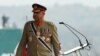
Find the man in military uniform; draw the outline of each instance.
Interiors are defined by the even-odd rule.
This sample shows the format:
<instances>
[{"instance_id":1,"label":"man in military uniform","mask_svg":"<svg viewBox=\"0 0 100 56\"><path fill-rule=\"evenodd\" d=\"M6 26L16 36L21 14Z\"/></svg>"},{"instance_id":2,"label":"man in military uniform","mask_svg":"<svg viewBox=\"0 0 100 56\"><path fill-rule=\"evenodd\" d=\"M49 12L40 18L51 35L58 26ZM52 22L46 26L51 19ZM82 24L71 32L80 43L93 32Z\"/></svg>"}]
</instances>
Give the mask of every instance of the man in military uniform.
<instances>
[{"instance_id":1,"label":"man in military uniform","mask_svg":"<svg viewBox=\"0 0 100 56\"><path fill-rule=\"evenodd\" d=\"M51 52L45 47L36 39L41 38L42 38L48 46L49 47L54 51L54 55L57 56L59 56L59 53L60 49L58 37L57 30L56 26L51 22L44 21L44 18L45 12L47 9L47 8L39 4L36 4L36 3L32 5L33 11L32 9L33 15L33 17L34 21L30 21L25 24L22 37L20 41L19 45L17 49L16 55L14 56L22 56L23 51L26 47L27 44L27 52L26 56L53 56ZM36 29L36 35L33 34L32 27L31 28L30 24L33 23Z\"/></svg>"}]
</instances>

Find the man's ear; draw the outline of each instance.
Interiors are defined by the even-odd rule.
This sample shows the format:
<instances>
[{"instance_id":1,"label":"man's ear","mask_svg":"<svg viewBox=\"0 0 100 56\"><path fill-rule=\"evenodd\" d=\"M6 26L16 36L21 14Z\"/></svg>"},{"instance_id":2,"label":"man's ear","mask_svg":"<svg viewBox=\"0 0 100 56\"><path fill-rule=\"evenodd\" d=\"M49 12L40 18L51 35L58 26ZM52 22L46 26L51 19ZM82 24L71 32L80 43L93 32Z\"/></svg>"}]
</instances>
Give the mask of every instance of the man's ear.
<instances>
[{"instance_id":1,"label":"man's ear","mask_svg":"<svg viewBox=\"0 0 100 56\"><path fill-rule=\"evenodd\" d=\"M45 15L45 11L42 11L44 15Z\"/></svg>"}]
</instances>

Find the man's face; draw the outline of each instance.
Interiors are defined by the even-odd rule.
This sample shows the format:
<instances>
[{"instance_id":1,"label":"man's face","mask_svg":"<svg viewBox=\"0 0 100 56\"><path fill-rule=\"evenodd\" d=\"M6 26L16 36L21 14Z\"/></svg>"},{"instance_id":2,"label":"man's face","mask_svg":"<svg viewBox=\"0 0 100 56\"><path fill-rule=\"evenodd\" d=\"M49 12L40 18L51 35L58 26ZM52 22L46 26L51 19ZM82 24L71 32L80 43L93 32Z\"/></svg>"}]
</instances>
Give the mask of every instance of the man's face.
<instances>
[{"instance_id":1,"label":"man's face","mask_svg":"<svg viewBox=\"0 0 100 56\"><path fill-rule=\"evenodd\" d=\"M36 22L37 21L43 20L45 13L45 11L35 12L33 10L33 18Z\"/></svg>"}]
</instances>

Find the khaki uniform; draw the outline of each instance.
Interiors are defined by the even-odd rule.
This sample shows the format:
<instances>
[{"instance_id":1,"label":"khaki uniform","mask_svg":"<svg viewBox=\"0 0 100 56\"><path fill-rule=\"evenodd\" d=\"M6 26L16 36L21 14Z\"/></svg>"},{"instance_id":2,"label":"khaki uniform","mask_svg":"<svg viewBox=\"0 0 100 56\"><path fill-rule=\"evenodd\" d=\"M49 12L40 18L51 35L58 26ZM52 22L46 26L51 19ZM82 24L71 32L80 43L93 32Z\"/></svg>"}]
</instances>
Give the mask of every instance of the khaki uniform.
<instances>
[{"instance_id":1,"label":"khaki uniform","mask_svg":"<svg viewBox=\"0 0 100 56\"><path fill-rule=\"evenodd\" d=\"M30 27L31 22L35 23L33 22L35 21L30 21L26 23L24 27L22 38L20 41L19 45L17 49L16 56L21 56L22 52L26 45L27 44L28 45L27 50L28 54L27 52L27 56L52 56L52 55L48 50L48 48L47 50L44 46L43 48L43 44L42 46L38 40L37 40L36 36L33 35L35 34L33 34L31 26ZM52 48L51 46L53 46L53 50L54 50L55 56L58 56L59 50L60 50L58 37L57 30L54 24L50 22L45 22L44 25L37 27L35 24L36 28L37 34L40 34L41 38L43 38L50 48Z\"/></svg>"}]
</instances>

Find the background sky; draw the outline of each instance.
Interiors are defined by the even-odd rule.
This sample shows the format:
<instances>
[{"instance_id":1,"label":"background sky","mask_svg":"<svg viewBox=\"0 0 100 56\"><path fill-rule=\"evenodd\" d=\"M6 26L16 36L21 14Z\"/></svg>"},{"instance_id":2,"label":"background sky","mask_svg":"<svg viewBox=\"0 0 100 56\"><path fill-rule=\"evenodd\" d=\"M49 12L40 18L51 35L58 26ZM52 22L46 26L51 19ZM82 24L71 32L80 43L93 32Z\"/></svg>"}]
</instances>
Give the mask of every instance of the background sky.
<instances>
[{"instance_id":1,"label":"background sky","mask_svg":"<svg viewBox=\"0 0 100 56\"><path fill-rule=\"evenodd\" d=\"M72 4L79 3L85 5L85 6L96 7L100 6L100 0L0 0L0 6L13 6L17 5L15 6L26 5L30 5L34 3L34 2L37 3L38 3L51 6L51 5L58 4L63 5L68 4Z\"/></svg>"}]
</instances>

